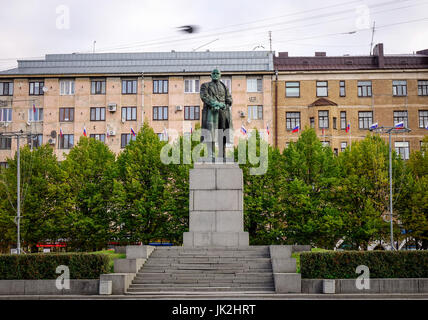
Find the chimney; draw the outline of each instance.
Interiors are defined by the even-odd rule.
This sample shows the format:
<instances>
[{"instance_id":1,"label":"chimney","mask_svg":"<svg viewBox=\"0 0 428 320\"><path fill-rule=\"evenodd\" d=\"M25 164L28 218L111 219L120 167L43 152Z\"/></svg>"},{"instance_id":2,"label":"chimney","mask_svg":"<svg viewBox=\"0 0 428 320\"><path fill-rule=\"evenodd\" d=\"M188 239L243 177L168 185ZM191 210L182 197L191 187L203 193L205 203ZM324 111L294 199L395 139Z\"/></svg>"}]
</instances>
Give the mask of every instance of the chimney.
<instances>
[{"instance_id":1,"label":"chimney","mask_svg":"<svg viewBox=\"0 0 428 320\"><path fill-rule=\"evenodd\" d=\"M373 55L377 57L377 63L379 68L384 68L385 61L384 60L384 56L383 43L380 43L376 44L373 50Z\"/></svg>"},{"instance_id":2,"label":"chimney","mask_svg":"<svg viewBox=\"0 0 428 320\"><path fill-rule=\"evenodd\" d=\"M281 52L277 53L279 54L278 58L287 58L288 56L288 52Z\"/></svg>"},{"instance_id":3,"label":"chimney","mask_svg":"<svg viewBox=\"0 0 428 320\"><path fill-rule=\"evenodd\" d=\"M315 57L325 57L326 56L326 52L315 52Z\"/></svg>"}]
</instances>

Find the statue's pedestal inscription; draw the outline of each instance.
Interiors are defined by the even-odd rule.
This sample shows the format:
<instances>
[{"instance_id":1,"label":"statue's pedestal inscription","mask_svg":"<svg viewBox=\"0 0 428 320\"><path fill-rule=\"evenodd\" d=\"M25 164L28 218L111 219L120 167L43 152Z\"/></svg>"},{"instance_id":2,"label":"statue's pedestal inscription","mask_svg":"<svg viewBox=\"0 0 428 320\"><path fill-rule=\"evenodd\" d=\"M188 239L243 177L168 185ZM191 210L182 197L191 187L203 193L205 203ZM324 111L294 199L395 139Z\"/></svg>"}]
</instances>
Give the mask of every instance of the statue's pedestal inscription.
<instances>
[{"instance_id":1,"label":"statue's pedestal inscription","mask_svg":"<svg viewBox=\"0 0 428 320\"><path fill-rule=\"evenodd\" d=\"M249 246L249 240L248 233L243 231L243 176L242 171L236 163L196 163L189 173L190 179L189 186L190 190L189 209L189 232L184 233L183 245L190 247L221 247L223 246L230 247Z\"/></svg>"}]
</instances>

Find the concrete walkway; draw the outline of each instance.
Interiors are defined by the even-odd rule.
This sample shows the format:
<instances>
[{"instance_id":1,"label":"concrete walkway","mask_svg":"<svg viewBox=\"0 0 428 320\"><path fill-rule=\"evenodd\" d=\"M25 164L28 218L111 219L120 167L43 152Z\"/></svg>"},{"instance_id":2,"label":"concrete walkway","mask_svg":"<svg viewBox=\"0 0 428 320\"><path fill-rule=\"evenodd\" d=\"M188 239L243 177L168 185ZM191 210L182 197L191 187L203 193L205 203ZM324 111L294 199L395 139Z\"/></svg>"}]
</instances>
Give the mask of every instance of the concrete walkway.
<instances>
[{"instance_id":1,"label":"concrete walkway","mask_svg":"<svg viewBox=\"0 0 428 320\"><path fill-rule=\"evenodd\" d=\"M96 295L21 295L1 295L0 300L428 300L428 294L425 293L421 294L261 294L226 294L223 292L219 293L199 294L192 292L187 293L181 292L175 294L170 292L166 294L158 294L130 295L112 295L108 296Z\"/></svg>"}]
</instances>

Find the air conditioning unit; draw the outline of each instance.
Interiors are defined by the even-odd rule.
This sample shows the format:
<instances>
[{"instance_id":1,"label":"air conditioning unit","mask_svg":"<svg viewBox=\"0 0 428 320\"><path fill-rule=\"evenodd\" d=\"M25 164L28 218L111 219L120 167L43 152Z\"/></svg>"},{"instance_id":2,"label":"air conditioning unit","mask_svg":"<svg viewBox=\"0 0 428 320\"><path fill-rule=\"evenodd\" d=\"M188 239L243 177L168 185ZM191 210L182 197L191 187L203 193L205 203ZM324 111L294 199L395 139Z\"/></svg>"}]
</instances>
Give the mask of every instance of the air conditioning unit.
<instances>
[{"instance_id":1,"label":"air conditioning unit","mask_svg":"<svg viewBox=\"0 0 428 320\"><path fill-rule=\"evenodd\" d=\"M49 144L54 145L56 143L56 139L52 138L49 138L48 141Z\"/></svg>"},{"instance_id":2,"label":"air conditioning unit","mask_svg":"<svg viewBox=\"0 0 428 320\"><path fill-rule=\"evenodd\" d=\"M108 111L113 112L115 112L117 109L117 104L116 104L110 103L112 104L108 104Z\"/></svg>"},{"instance_id":3,"label":"air conditioning unit","mask_svg":"<svg viewBox=\"0 0 428 320\"><path fill-rule=\"evenodd\" d=\"M176 107L175 111L182 111L183 109L183 107L179 105L177 106Z\"/></svg>"},{"instance_id":4,"label":"air conditioning unit","mask_svg":"<svg viewBox=\"0 0 428 320\"><path fill-rule=\"evenodd\" d=\"M245 117L245 112L244 111L240 111L240 117L243 118Z\"/></svg>"},{"instance_id":5,"label":"air conditioning unit","mask_svg":"<svg viewBox=\"0 0 428 320\"><path fill-rule=\"evenodd\" d=\"M110 136L115 136L116 135L116 131L114 130L108 130L109 137Z\"/></svg>"}]
</instances>

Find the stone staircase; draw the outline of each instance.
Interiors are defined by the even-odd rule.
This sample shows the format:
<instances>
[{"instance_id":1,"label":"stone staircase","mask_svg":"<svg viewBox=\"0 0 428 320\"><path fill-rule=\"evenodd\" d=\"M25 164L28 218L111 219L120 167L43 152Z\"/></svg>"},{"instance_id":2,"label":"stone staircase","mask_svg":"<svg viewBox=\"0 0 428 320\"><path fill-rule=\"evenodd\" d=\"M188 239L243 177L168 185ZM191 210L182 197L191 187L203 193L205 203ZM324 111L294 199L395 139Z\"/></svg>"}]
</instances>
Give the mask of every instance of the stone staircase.
<instances>
[{"instance_id":1,"label":"stone staircase","mask_svg":"<svg viewBox=\"0 0 428 320\"><path fill-rule=\"evenodd\" d=\"M159 247L154 250L148 259L138 272L127 290L127 294L163 293L180 292L221 292L274 293L275 289L270 251L268 246L248 246L246 247L224 247L220 248L212 247Z\"/></svg>"}]
</instances>

